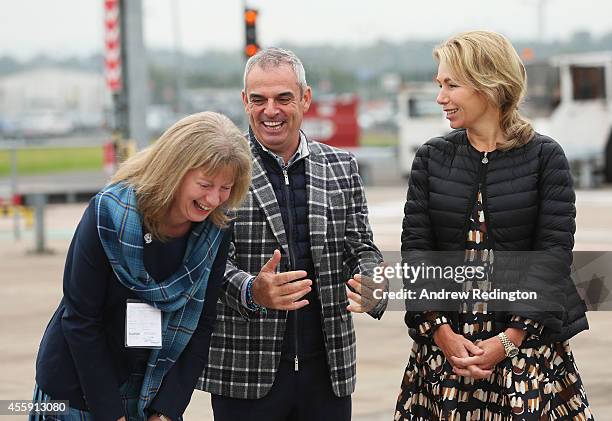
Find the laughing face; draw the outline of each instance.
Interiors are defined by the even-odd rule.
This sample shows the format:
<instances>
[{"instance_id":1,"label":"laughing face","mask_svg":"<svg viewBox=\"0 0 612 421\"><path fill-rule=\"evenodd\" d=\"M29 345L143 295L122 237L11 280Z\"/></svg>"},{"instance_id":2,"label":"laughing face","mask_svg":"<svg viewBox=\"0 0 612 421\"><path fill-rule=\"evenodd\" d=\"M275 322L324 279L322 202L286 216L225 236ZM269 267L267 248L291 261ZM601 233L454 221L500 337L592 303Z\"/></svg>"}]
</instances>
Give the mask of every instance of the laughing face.
<instances>
[{"instance_id":1,"label":"laughing face","mask_svg":"<svg viewBox=\"0 0 612 421\"><path fill-rule=\"evenodd\" d=\"M311 102L311 90L308 86L302 94L295 74L292 67L286 63L277 67L269 66L263 68L256 64L247 75L245 90L241 93L246 112L249 117L249 123L257 139L266 147L287 161L297 149L299 142L299 132L302 122L304 113L308 110Z\"/></svg>"},{"instance_id":2,"label":"laughing face","mask_svg":"<svg viewBox=\"0 0 612 421\"><path fill-rule=\"evenodd\" d=\"M202 168L197 168L188 171L182 181L176 196L169 211L166 224L168 235L173 236L181 235L189 230L191 223L202 222L219 206L229 199L234 180L234 175L231 168L224 168L215 174L207 174Z\"/></svg>"},{"instance_id":3,"label":"laughing face","mask_svg":"<svg viewBox=\"0 0 612 421\"><path fill-rule=\"evenodd\" d=\"M455 78L445 64L442 61L439 65L436 80L440 87L439 93L436 99L438 103L442 106L450 125L454 129L462 128L471 129L477 127L490 112L490 105L484 94L470 87L460 83Z\"/></svg>"}]
</instances>

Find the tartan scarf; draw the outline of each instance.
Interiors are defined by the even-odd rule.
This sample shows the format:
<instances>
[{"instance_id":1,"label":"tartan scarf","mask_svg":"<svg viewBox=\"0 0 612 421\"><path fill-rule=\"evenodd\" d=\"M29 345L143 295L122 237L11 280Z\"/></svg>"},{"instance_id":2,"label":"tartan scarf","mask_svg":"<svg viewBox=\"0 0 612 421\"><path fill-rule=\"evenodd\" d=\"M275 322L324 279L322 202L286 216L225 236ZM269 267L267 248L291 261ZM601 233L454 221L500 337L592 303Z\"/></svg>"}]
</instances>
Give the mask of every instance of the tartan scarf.
<instances>
[{"instance_id":1,"label":"tartan scarf","mask_svg":"<svg viewBox=\"0 0 612 421\"><path fill-rule=\"evenodd\" d=\"M189 238L182 266L168 279L157 281L147 273L144 264L143 230L141 216L137 208L136 196L133 187L123 183L116 183L108 186L97 194L95 201L98 233L103 247L116 277L126 287L131 290L143 301L162 311L162 349L151 349L140 394L138 413L145 419L145 410L157 393L164 377L185 348L197 326L203 308L209 274L222 238L222 231L208 220L194 225Z\"/></svg>"}]
</instances>

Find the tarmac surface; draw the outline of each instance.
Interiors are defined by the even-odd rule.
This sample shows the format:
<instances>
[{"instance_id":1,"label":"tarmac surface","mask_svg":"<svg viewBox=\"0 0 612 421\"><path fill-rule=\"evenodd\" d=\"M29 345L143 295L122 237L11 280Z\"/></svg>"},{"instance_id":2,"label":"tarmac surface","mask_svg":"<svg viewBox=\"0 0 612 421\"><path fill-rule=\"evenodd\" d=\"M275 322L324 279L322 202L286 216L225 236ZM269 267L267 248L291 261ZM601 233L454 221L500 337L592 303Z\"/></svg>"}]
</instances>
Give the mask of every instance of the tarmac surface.
<instances>
[{"instance_id":1,"label":"tarmac surface","mask_svg":"<svg viewBox=\"0 0 612 421\"><path fill-rule=\"evenodd\" d=\"M0 400L15 399L31 399L34 381L34 364L40 339L47 323L61 298L62 274L65 256L72 235L86 204L48 205L45 212L46 228L46 246L51 252L33 255L34 241L33 229L24 227L21 240L15 241L13 237L12 218L0 215L0 339ZM386 313L380 322L364 315L355 315L358 358L358 388L353 395L353 419L363 421L391 420L399 387L411 345L403 319L403 312L396 311ZM590 330L580 334L571 341L578 366L597 420L612 420L612 312L589 312ZM612 250L612 189L605 188L600 190L580 191L577 196L577 219L576 250ZM400 187L370 187L366 189L375 241L382 250L399 250L405 186L403 182L396 180L392 183L376 183ZM212 420L209 394L196 390L185 416L186 420ZM10 416L5 419L23 419Z\"/></svg>"}]
</instances>

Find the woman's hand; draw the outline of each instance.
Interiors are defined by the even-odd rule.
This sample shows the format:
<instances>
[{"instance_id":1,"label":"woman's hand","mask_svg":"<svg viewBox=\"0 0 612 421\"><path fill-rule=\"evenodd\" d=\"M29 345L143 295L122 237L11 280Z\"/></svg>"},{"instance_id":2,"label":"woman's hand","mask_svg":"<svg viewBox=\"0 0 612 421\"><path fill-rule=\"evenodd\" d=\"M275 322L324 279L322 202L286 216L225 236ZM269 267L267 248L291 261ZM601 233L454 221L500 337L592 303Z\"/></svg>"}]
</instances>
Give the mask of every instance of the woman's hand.
<instances>
[{"instance_id":1,"label":"woman's hand","mask_svg":"<svg viewBox=\"0 0 612 421\"><path fill-rule=\"evenodd\" d=\"M453 371L459 375L466 375L456 372L457 368L454 361L457 360L462 361L469 358L476 358L484 354L485 351L461 335L454 333L452 329L448 324L444 324L436 329L433 335L434 343L442 350L447 360L453 367ZM470 377L481 378L487 377L493 372L490 370L482 369L476 365L472 366L468 365L471 370L467 373Z\"/></svg>"},{"instance_id":2,"label":"woman's hand","mask_svg":"<svg viewBox=\"0 0 612 421\"><path fill-rule=\"evenodd\" d=\"M454 372L459 375L477 378L483 378L481 371L491 371L495 366L506 358L506 356L503 344L496 335L486 340L479 342L477 346L483 351L481 354L463 358L459 357L451 357ZM508 328L505 332L509 339L519 348L525 336L525 331L514 328Z\"/></svg>"},{"instance_id":3,"label":"woman's hand","mask_svg":"<svg viewBox=\"0 0 612 421\"><path fill-rule=\"evenodd\" d=\"M500 362L506 358L504 348L498 337L495 336L486 340L479 342L477 346L483 351L481 354L467 357L450 357L453 364L453 370L457 375L472 377L476 379L486 378L492 373L492 369Z\"/></svg>"}]
</instances>

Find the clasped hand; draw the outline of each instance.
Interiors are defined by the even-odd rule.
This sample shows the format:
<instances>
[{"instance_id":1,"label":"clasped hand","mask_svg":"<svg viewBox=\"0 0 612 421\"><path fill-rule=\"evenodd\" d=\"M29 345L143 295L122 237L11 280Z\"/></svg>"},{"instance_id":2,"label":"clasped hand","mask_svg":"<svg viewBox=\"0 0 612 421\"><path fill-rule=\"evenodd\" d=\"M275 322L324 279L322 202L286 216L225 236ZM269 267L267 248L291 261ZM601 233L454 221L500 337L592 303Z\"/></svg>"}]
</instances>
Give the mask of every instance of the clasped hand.
<instances>
[{"instance_id":1,"label":"clasped hand","mask_svg":"<svg viewBox=\"0 0 612 421\"><path fill-rule=\"evenodd\" d=\"M461 335L455 333L449 325L446 324L441 326L435 331L433 336L435 344L442 350L447 360L451 365L455 374L462 376L471 377L475 379L482 379L490 376L494 367L506 358L504 348L501 342L497 336L481 341L476 344L467 339Z\"/></svg>"}]
</instances>

